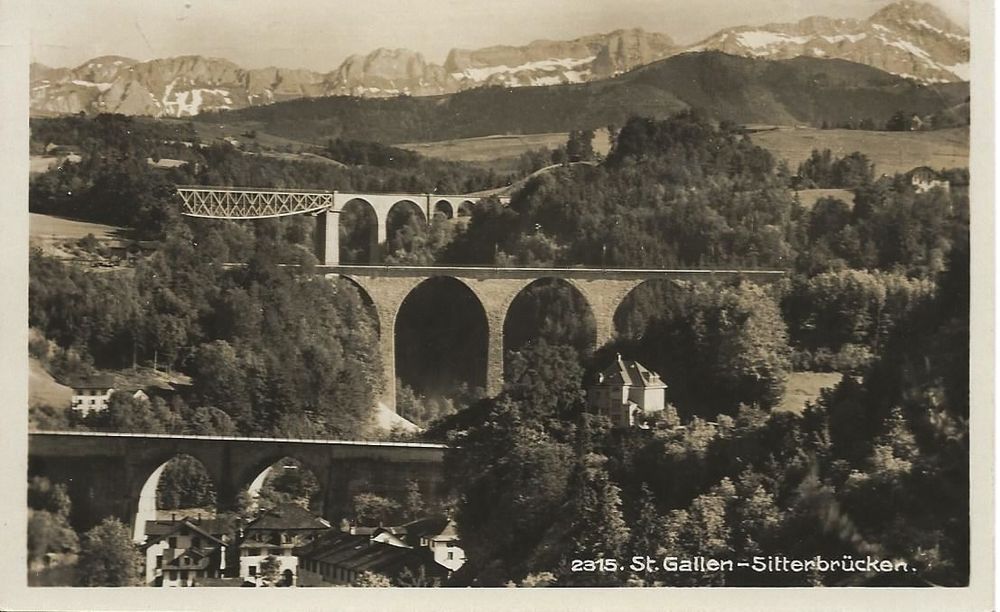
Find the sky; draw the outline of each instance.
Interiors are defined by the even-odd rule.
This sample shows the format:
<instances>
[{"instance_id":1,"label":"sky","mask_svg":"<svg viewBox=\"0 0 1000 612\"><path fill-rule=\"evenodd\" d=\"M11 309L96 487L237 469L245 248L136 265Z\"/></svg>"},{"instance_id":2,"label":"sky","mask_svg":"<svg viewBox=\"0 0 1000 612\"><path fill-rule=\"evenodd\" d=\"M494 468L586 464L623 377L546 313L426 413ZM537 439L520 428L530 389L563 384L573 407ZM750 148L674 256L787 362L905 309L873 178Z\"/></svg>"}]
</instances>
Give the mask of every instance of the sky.
<instances>
[{"instance_id":1,"label":"sky","mask_svg":"<svg viewBox=\"0 0 1000 612\"><path fill-rule=\"evenodd\" d=\"M421 52L428 62L442 63L451 48L477 48L499 44L522 45L537 39L566 40L589 34L634 27L668 34L679 44L691 44L725 27L795 21L813 14L839 18L866 18L888 3L884 0L387 0L33 0L30 10L32 60L51 66L75 66L100 55L121 55L141 60L193 54L230 59L246 69L273 66L331 71L351 54L366 53L379 47L406 48ZM969 0L934 0L952 20L968 29Z\"/></svg>"}]
</instances>

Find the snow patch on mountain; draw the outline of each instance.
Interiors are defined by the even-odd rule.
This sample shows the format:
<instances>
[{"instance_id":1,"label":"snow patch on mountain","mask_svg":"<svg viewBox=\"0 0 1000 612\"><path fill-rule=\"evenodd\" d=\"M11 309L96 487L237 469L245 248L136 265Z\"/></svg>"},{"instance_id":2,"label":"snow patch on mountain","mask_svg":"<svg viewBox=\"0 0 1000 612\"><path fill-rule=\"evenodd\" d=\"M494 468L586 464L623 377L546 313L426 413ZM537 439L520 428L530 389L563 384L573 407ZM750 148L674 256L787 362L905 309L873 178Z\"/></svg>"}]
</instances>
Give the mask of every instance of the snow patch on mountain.
<instances>
[{"instance_id":1,"label":"snow patch on mountain","mask_svg":"<svg viewBox=\"0 0 1000 612\"><path fill-rule=\"evenodd\" d=\"M590 73L589 69L583 68L595 61L596 55L582 58L551 58L543 60L530 62L511 67L503 64L483 67L469 67L460 72L451 73L452 77L461 81L483 82L499 78L514 86L518 84L518 75L533 73L557 73L562 75L565 80L556 74L544 74L529 77L534 84L547 85L569 82L574 83L583 81Z\"/></svg>"}]
</instances>

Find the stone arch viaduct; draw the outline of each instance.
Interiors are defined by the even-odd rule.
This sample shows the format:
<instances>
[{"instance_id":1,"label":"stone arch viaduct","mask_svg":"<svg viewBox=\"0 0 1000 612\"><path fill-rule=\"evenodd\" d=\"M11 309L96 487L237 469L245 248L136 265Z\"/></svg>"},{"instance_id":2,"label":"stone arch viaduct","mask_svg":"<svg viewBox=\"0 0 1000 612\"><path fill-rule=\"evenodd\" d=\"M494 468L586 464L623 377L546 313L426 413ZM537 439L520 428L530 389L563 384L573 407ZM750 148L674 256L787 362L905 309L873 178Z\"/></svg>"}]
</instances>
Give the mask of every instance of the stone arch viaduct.
<instances>
[{"instance_id":1,"label":"stone arch viaduct","mask_svg":"<svg viewBox=\"0 0 1000 612\"><path fill-rule=\"evenodd\" d=\"M510 308L516 297L529 285L540 279L555 278L567 282L584 298L594 318L597 329L591 345L598 347L611 340L614 334L614 317L619 307L631 291L648 280L693 281L723 280L744 277L757 282L768 282L781 277L783 273L771 271L705 270L654 270L632 269L444 267L374 266L342 266L320 266L318 270L332 278L343 276L354 282L371 301L377 314L379 326L379 345L384 371L385 387L379 401L391 408L395 408L395 337L396 321L404 301L420 284L432 278L445 277L457 280L475 295L486 317L488 334L486 369L486 391L490 396L498 393L503 384L504 326Z\"/></svg>"},{"instance_id":2,"label":"stone arch viaduct","mask_svg":"<svg viewBox=\"0 0 1000 612\"><path fill-rule=\"evenodd\" d=\"M331 191L305 191L189 186L177 188L183 204L182 211L187 216L221 219L259 219L301 214L318 215L317 240L318 271L330 277L343 276L354 282L374 305L380 328L379 346L383 364L385 386L379 402L395 410L395 332L396 320L404 301L421 283L438 276L456 279L476 296L487 320L488 338L485 381L487 394L494 395L502 387L504 323L513 300L533 281L553 277L569 283L584 298L597 324L593 346L601 346L613 337L615 312L630 292L643 282L655 279L677 281L704 281L743 278L757 282L768 282L783 277L784 271L740 270L674 270L652 269L444 267L353 265L339 265L339 216L348 203L364 200L376 212L378 244L384 244L389 212L399 204L415 206L428 222L436 211L451 217L461 208L477 205L484 198L470 195L417 194L374 194Z\"/></svg>"},{"instance_id":3,"label":"stone arch viaduct","mask_svg":"<svg viewBox=\"0 0 1000 612\"><path fill-rule=\"evenodd\" d=\"M84 531L105 517L114 516L131 525L138 540L146 520L155 519L157 482L165 462L181 454L191 455L204 466L215 487L218 511L236 508L238 492L249 487L271 464L288 457L297 459L315 475L321 489L320 512L331 521L349 516L354 494L369 492L402 500L410 482L416 482L425 501L432 505L445 499L445 485L442 465L446 446L437 444L419 443L310 440L88 432L29 432L28 452L29 476L46 476L51 482L67 484L73 503L71 520L75 528Z\"/></svg>"}]
</instances>

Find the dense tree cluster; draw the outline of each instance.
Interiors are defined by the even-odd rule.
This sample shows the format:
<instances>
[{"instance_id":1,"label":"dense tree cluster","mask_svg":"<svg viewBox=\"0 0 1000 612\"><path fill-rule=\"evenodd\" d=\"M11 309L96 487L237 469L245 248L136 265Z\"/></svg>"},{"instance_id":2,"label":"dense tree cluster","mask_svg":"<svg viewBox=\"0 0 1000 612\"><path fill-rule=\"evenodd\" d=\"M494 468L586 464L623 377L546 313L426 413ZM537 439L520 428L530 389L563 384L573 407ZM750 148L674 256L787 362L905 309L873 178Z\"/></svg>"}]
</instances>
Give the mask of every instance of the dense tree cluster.
<instances>
[{"instance_id":1,"label":"dense tree cluster","mask_svg":"<svg viewBox=\"0 0 1000 612\"><path fill-rule=\"evenodd\" d=\"M793 182L793 186L800 189L825 188L836 188L851 189L870 184L874 179L874 165L863 153L855 152L840 158L833 158L830 150L826 149L821 152L814 149L809 157L799 165L797 176Z\"/></svg>"},{"instance_id":2,"label":"dense tree cluster","mask_svg":"<svg viewBox=\"0 0 1000 612\"><path fill-rule=\"evenodd\" d=\"M99 367L120 368L138 363L164 369L177 369L193 378L184 400L195 412L156 401L137 407L127 396L113 402L109 410L93 417L96 428L149 428L153 431L191 429L203 432L306 436L326 435L365 436L373 397L381 385L376 326L353 285L345 281L332 282L276 265L274 258L289 252L307 262L313 257L286 241L280 224L257 224L255 233L245 226L201 224L176 227L159 250L132 270L100 272L86 271L34 252L30 260L30 324L60 345L90 356ZM227 269L220 265L238 251L251 261L245 268Z\"/></svg>"},{"instance_id":3,"label":"dense tree cluster","mask_svg":"<svg viewBox=\"0 0 1000 612\"><path fill-rule=\"evenodd\" d=\"M83 535L77 567L79 586L103 586L107 587L128 586L136 586L142 583L143 569L143 560L138 550L133 543L129 527L115 518L107 518Z\"/></svg>"},{"instance_id":4,"label":"dense tree cluster","mask_svg":"<svg viewBox=\"0 0 1000 612\"><path fill-rule=\"evenodd\" d=\"M47 478L34 477L28 480L28 534L27 543L28 553L27 558L29 567L43 564L47 555L53 554L74 553L79 550L79 538L68 523L72 504L65 484L52 484Z\"/></svg>"},{"instance_id":5,"label":"dense tree cluster","mask_svg":"<svg viewBox=\"0 0 1000 612\"><path fill-rule=\"evenodd\" d=\"M33 179L29 198L31 210L132 227L144 237L159 237L178 209L171 187L176 184L192 184L410 193L465 193L507 185L517 176L501 176L491 169L468 163L428 159L414 153L374 143L335 140L315 150L314 156L333 157L335 161L314 161L242 150L226 141L202 143L191 124L160 123L153 120L119 115L100 115L95 118L69 117L32 120L32 146L39 151L49 141L78 147L82 158L79 163L65 163ZM177 158L186 164L168 169L152 168L146 159Z\"/></svg>"},{"instance_id":6,"label":"dense tree cluster","mask_svg":"<svg viewBox=\"0 0 1000 612\"><path fill-rule=\"evenodd\" d=\"M670 399L683 414L710 417L720 413L733 414L742 403L771 408L782 398L787 373L791 370L788 334L777 301L764 288L747 283L734 286L692 285L679 288L665 283L657 284L650 283L635 291L620 323L621 338L599 353L597 363L606 364L613 351L628 354L662 375L670 390Z\"/></svg>"},{"instance_id":7,"label":"dense tree cluster","mask_svg":"<svg viewBox=\"0 0 1000 612\"><path fill-rule=\"evenodd\" d=\"M896 327L886 333L887 348L859 382L849 377L804 413L770 413L760 407L743 406L732 416L721 414L710 421L696 416L684 419L684 425L648 430L612 430L582 412L581 370L575 358L559 359L559 348L547 346L526 354L523 366L502 393L446 420L445 430L460 447L448 463L450 480L460 493L459 525L470 560L456 579L459 583L485 585L543 583L565 585L931 585L964 585L968 579L968 250L959 244L940 280L940 292L901 314ZM907 561L916 571L882 574L835 571L806 573L708 572L573 572L569 559L628 559L630 555L748 559L755 555L784 555L794 558L865 556Z\"/></svg>"}]
</instances>

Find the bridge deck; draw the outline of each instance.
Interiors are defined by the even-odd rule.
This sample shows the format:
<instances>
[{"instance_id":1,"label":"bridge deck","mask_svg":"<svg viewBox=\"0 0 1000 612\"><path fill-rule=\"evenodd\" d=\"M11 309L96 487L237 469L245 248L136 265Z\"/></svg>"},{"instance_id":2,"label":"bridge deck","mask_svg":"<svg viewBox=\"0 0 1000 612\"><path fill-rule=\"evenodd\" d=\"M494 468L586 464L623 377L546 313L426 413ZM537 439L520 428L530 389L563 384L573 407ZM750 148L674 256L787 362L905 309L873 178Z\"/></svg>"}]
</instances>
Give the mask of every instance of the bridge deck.
<instances>
[{"instance_id":1,"label":"bridge deck","mask_svg":"<svg viewBox=\"0 0 1000 612\"><path fill-rule=\"evenodd\" d=\"M448 445L435 443L380 441L275 438L226 436L210 436L142 433L98 432L90 431L38 431L29 433L29 445L32 439L68 437L75 437L113 439L140 439L210 441L241 442L274 443L289 443L334 446L387 447L423 448L446 449Z\"/></svg>"},{"instance_id":2,"label":"bridge deck","mask_svg":"<svg viewBox=\"0 0 1000 612\"><path fill-rule=\"evenodd\" d=\"M592 280L609 279L632 280L636 279L707 280L746 277L755 281L775 281L785 276L788 272L781 270L700 269L594 268L572 267L501 267L479 266L397 266L375 265L343 265L327 266L319 265L315 268L321 273L376 277L406 277L449 276L475 278L535 279L549 277Z\"/></svg>"}]
</instances>

